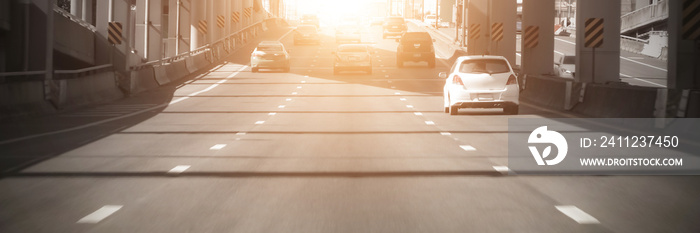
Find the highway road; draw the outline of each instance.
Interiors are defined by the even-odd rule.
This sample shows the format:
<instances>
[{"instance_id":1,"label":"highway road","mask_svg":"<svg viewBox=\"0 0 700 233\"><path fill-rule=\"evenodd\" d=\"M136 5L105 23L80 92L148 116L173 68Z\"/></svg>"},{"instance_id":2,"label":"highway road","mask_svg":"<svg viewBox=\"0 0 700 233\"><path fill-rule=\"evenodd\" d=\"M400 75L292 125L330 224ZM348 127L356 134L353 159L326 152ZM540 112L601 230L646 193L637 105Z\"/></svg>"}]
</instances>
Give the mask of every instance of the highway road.
<instances>
[{"instance_id":1,"label":"highway road","mask_svg":"<svg viewBox=\"0 0 700 233\"><path fill-rule=\"evenodd\" d=\"M639 54L620 50L620 80L636 86L643 86L661 88L666 87L667 83L667 62L662 60ZM572 37L562 36L554 36L554 56L555 62L561 55L576 55L576 50L575 45L576 39ZM440 28L439 32L446 37L454 38L455 28ZM520 51L520 34L519 33L516 42L516 49ZM516 64L520 65L520 52L517 51ZM422 27L427 26L420 22L415 23Z\"/></svg>"},{"instance_id":2,"label":"highway road","mask_svg":"<svg viewBox=\"0 0 700 233\"><path fill-rule=\"evenodd\" d=\"M432 69L420 64L397 69L395 59L396 41L382 38L379 27L365 27L362 41L375 45L374 74L353 73L332 75L331 52L335 46L332 29L323 27L322 45L294 45L288 29L264 32L258 40L280 40L292 51L291 73L269 72L252 73L247 65L253 46L242 47L223 63L212 65L208 71L185 80L114 102L67 111L54 115L10 120L0 123L0 158L3 174L0 180L0 232L454 232L700 232L699 176L519 176L502 173L507 165L507 130L509 118L565 118L577 116L549 110L524 101L519 116L503 115L500 111L464 110L456 117L442 112L442 80L437 78L438 72L448 69L442 62ZM409 30L424 30L412 25Z\"/></svg>"}]
</instances>

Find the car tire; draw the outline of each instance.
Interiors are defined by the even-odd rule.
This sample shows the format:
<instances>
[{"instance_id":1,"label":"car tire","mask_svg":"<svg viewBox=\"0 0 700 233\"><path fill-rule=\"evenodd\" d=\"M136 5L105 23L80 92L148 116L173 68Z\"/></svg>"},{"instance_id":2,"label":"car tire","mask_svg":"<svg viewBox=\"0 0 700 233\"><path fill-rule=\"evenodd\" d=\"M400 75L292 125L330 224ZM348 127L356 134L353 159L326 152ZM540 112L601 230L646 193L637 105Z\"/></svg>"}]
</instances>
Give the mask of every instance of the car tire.
<instances>
[{"instance_id":1,"label":"car tire","mask_svg":"<svg viewBox=\"0 0 700 233\"><path fill-rule=\"evenodd\" d=\"M449 107L449 114L452 115L458 115L458 109L460 109L456 106L453 106Z\"/></svg>"},{"instance_id":2,"label":"car tire","mask_svg":"<svg viewBox=\"0 0 700 233\"><path fill-rule=\"evenodd\" d=\"M433 59L434 60L428 61L428 67L431 68L435 68L436 63L434 62L437 62Z\"/></svg>"},{"instance_id":3,"label":"car tire","mask_svg":"<svg viewBox=\"0 0 700 233\"><path fill-rule=\"evenodd\" d=\"M519 111L519 105L513 105L509 106L505 106L503 110L505 114L512 115L518 115Z\"/></svg>"},{"instance_id":4,"label":"car tire","mask_svg":"<svg viewBox=\"0 0 700 233\"><path fill-rule=\"evenodd\" d=\"M254 66L251 70L251 72L255 73L259 71L259 68L255 67Z\"/></svg>"},{"instance_id":5,"label":"car tire","mask_svg":"<svg viewBox=\"0 0 700 233\"><path fill-rule=\"evenodd\" d=\"M444 107L444 113L449 113L450 111L450 107Z\"/></svg>"}]
</instances>

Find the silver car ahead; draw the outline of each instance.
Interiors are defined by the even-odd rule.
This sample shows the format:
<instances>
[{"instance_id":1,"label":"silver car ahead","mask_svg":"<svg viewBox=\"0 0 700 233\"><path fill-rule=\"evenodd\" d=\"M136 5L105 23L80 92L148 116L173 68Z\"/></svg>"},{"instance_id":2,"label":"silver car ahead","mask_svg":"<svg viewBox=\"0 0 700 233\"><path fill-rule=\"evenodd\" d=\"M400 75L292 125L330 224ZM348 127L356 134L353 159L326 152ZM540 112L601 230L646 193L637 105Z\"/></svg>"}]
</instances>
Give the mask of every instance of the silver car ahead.
<instances>
[{"instance_id":1,"label":"silver car ahead","mask_svg":"<svg viewBox=\"0 0 700 233\"><path fill-rule=\"evenodd\" d=\"M506 114L518 114L519 104L519 88L516 76L507 60L501 56L462 56L457 59L448 73L440 72L439 76L446 79L444 87L444 106L445 112L451 115L458 115L458 108L502 108Z\"/></svg>"},{"instance_id":2,"label":"silver car ahead","mask_svg":"<svg viewBox=\"0 0 700 233\"><path fill-rule=\"evenodd\" d=\"M369 46L361 44L343 44L339 45L336 51L331 53L335 55L334 59L333 68L334 74L338 74L342 71L364 71L368 73L368 74L372 74L372 64L371 57L374 52L370 50Z\"/></svg>"},{"instance_id":3,"label":"silver car ahead","mask_svg":"<svg viewBox=\"0 0 700 233\"><path fill-rule=\"evenodd\" d=\"M290 58L289 54L282 43L275 41L262 41L256 48L251 55L251 72L257 72L261 69L282 69L286 72L289 72L290 68Z\"/></svg>"}]
</instances>

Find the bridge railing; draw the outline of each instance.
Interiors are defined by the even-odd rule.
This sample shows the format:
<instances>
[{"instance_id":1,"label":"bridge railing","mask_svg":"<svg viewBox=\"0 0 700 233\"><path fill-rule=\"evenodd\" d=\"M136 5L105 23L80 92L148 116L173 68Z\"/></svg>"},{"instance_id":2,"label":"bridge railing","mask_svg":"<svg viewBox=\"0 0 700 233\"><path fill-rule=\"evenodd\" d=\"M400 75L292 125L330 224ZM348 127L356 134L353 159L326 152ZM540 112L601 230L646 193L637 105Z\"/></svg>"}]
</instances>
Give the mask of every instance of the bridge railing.
<instances>
[{"instance_id":1,"label":"bridge railing","mask_svg":"<svg viewBox=\"0 0 700 233\"><path fill-rule=\"evenodd\" d=\"M669 17L669 12L668 1L660 1L656 4L650 5L639 9L621 16L621 32L625 33L647 24L665 19Z\"/></svg>"}]
</instances>

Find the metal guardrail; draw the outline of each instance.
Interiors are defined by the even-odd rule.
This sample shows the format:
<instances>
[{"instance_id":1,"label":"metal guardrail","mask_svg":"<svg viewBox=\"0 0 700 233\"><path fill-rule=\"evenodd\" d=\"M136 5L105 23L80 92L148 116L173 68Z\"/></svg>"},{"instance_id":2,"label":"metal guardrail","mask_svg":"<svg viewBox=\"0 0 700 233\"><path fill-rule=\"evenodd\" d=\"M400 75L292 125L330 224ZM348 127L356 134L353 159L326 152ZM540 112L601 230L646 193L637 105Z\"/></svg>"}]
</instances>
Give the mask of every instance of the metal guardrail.
<instances>
[{"instance_id":1,"label":"metal guardrail","mask_svg":"<svg viewBox=\"0 0 700 233\"><path fill-rule=\"evenodd\" d=\"M137 65L131 67L132 70L139 70L145 67L150 66L157 65L161 65L184 59L190 56L197 55L201 53L210 51L212 46L223 42L232 38L233 37L262 23L266 20L262 20L255 23L245 27L225 37L213 42L213 43L202 46L194 50L186 52L173 56L152 61Z\"/></svg>"},{"instance_id":2,"label":"metal guardrail","mask_svg":"<svg viewBox=\"0 0 700 233\"><path fill-rule=\"evenodd\" d=\"M59 14L66 18L67 18L76 23L92 31L93 33L97 31L97 28L91 24L75 16L54 4L54 12Z\"/></svg>"}]
</instances>

